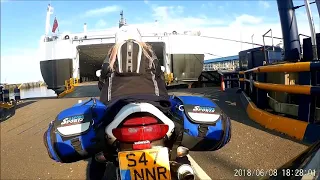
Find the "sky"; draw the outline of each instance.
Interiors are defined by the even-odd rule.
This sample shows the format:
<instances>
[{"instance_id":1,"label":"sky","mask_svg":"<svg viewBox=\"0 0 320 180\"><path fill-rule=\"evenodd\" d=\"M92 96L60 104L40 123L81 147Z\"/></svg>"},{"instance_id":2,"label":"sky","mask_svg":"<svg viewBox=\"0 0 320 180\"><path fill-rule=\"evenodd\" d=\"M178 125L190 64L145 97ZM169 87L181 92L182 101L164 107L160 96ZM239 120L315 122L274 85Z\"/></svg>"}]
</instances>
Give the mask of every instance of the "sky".
<instances>
[{"instance_id":1,"label":"sky","mask_svg":"<svg viewBox=\"0 0 320 180\"><path fill-rule=\"evenodd\" d=\"M51 17L51 28L53 23L54 17L56 17L59 25L58 29L59 33L70 32L75 33L83 31L83 24L87 23L88 31L101 30L118 27L119 14L122 9L128 24L133 24L140 28L154 27L155 20L159 21L157 26L180 30L200 30L202 35L241 40L251 42L251 37L254 33L253 39L255 43L262 44L262 35L271 28L274 36L278 37L282 37L277 4L275 0L264 1L260 0L239 1L241 0L225 1L220 0L204 1L193 1L189 0L181 1L145 1L75 1L71 0L67 1L27 1L1 0L1 62L0 83L18 83L39 81L43 81L40 70L40 61L38 53L40 37L45 34L45 25L47 4L51 3L54 9L54 13ZM216 55L211 57L205 57L208 59L221 57L235 55L242 50L252 48L252 45L248 45L220 40L217 47L217 41L213 42L203 42L213 49L209 53ZM299 33L311 36L305 7L300 7L296 12ZM317 33L320 27L319 15L315 4L310 5ZM304 0L297 0L293 2L296 6L304 4ZM271 44L271 39L266 39L266 44ZM275 45L281 42L278 40L273 40Z\"/></svg>"}]
</instances>

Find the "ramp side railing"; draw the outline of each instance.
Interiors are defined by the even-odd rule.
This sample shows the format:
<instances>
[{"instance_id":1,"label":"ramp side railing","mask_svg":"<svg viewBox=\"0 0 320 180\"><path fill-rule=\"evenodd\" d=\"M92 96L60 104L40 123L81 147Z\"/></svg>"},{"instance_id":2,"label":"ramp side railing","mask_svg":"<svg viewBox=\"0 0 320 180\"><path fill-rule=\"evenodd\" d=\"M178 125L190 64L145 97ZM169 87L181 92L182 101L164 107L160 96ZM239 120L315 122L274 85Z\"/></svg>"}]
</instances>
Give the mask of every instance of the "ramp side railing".
<instances>
[{"instance_id":1,"label":"ramp side railing","mask_svg":"<svg viewBox=\"0 0 320 180\"><path fill-rule=\"evenodd\" d=\"M229 73L223 73L222 78L226 88L238 88L242 91L241 98L245 105L249 117L264 126L270 129L276 130L301 140L305 140L309 142L313 142L320 139L320 108L317 108L315 99L320 95L320 86L316 83L311 83L311 75L309 74L320 76L316 72L320 70L320 62L313 61L311 62L301 62L281 64L260 66L249 70ZM286 115L294 115L295 119L290 116L285 117L276 114L267 112L266 109L270 108L270 99L272 99L269 95L270 92L284 92L290 94L294 94L299 98L298 104L290 104L275 102L290 110L295 112ZM267 78L268 73L297 73L299 74L304 73L304 79L299 78L298 81L299 84L291 85L268 83ZM231 86L229 82L238 81L238 85Z\"/></svg>"}]
</instances>

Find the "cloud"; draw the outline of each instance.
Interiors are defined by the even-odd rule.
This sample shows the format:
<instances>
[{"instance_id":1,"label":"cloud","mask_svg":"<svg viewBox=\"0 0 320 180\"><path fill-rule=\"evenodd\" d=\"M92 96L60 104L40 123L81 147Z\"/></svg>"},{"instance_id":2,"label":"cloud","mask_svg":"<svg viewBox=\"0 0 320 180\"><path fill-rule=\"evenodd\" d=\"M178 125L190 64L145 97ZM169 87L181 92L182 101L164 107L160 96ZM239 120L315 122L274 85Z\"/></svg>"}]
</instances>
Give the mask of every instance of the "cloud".
<instances>
[{"instance_id":1,"label":"cloud","mask_svg":"<svg viewBox=\"0 0 320 180\"><path fill-rule=\"evenodd\" d=\"M268 2L264 1L259 1L259 5L266 9L270 7L270 4Z\"/></svg>"},{"instance_id":2,"label":"cloud","mask_svg":"<svg viewBox=\"0 0 320 180\"><path fill-rule=\"evenodd\" d=\"M57 19L59 26L68 25L72 25L72 21L70 20L63 20L65 19L61 20L60 21L57 17Z\"/></svg>"},{"instance_id":3,"label":"cloud","mask_svg":"<svg viewBox=\"0 0 320 180\"><path fill-rule=\"evenodd\" d=\"M107 24L107 22L105 20L101 19L96 23L95 28L98 29L106 28Z\"/></svg>"},{"instance_id":4,"label":"cloud","mask_svg":"<svg viewBox=\"0 0 320 180\"><path fill-rule=\"evenodd\" d=\"M153 7L152 5L152 17L159 22L159 25L164 27L167 26L173 26L178 29L188 28L201 27L213 25L221 25L225 24L226 21L221 19L215 18L208 18L208 17L204 15L192 16L185 16L184 13L184 7L182 6L158 6L154 5Z\"/></svg>"},{"instance_id":5,"label":"cloud","mask_svg":"<svg viewBox=\"0 0 320 180\"><path fill-rule=\"evenodd\" d=\"M246 14L243 14L237 17L236 18L234 22L232 22L233 26L235 24L239 25L248 24L258 24L262 22L262 18L261 17L257 17Z\"/></svg>"},{"instance_id":6,"label":"cloud","mask_svg":"<svg viewBox=\"0 0 320 180\"><path fill-rule=\"evenodd\" d=\"M201 4L201 8L204 8L213 7L213 6L212 2L209 2Z\"/></svg>"},{"instance_id":7,"label":"cloud","mask_svg":"<svg viewBox=\"0 0 320 180\"><path fill-rule=\"evenodd\" d=\"M230 25L235 26L242 26L246 24L258 24L262 22L262 17L257 17L246 14L239 15L234 19L229 18L227 13L224 18L212 18L207 16L203 14L199 14L198 16L185 16L184 11L184 6L159 6L153 5L152 10L154 19L158 20L160 26L166 27L170 27L178 29L185 29L206 28L216 26L226 26Z\"/></svg>"},{"instance_id":8,"label":"cloud","mask_svg":"<svg viewBox=\"0 0 320 180\"><path fill-rule=\"evenodd\" d=\"M120 7L116 5L112 5L114 6L107 6L103 8L93 9L89 10L84 13L84 16L87 17L98 16L110 13L115 12L120 10Z\"/></svg>"},{"instance_id":9,"label":"cloud","mask_svg":"<svg viewBox=\"0 0 320 180\"><path fill-rule=\"evenodd\" d=\"M153 13L152 16L158 21L158 25L156 27L154 22L146 22L142 24L139 24L139 28L146 30L151 31L152 27L154 31L162 32L161 31L171 32L175 30L179 33L183 33L184 30L200 30L203 36L217 37L234 40L249 42L251 42L251 37L254 33L253 39L254 43L263 45L263 40L262 35L271 28L274 37L282 37L281 25L279 18L278 18L269 23L269 17L255 16L248 14L240 14L234 17L231 17L226 14L221 14L221 19L212 18L205 15L191 16L185 16L185 8L176 6L159 6L153 5L151 9ZM237 55L239 51L254 47L250 44L241 43L218 39L212 38L205 38L199 42L199 46L203 47L203 51L221 56ZM308 23L307 21L299 21L298 33L310 34ZM297 19L300 19L306 15L303 13L296 13ZM271 45L272 43L271 38L265 38L266 45ZM274 46L278 44L282 41L274 38L273 42ZM206 55L205 59L212 58L217 58ZM320 23L316 23L316 29L319 24ZM275 16L278 17L277 11Z\"/></svg>"},{"instance_id":10,"label":"cloud","mask_svg":"<svg viewBox=\"0 0 320 180\"><path fill-rule=\"evenodd\" d=\"M144 0L144 2L145 4L149 4L149 1L148 0Z\"/></svg>"},{"instance_id":11,"label":"cloud","mask_svg":"<svg viewBox=\"0 0 320 180\"><path fill-rule=\"evenodd\" d=\"M153 6L152 9L153 15L155 18L167 20L168 20L170 16L170 18L175 17L181 15L184 11L184 7L180 6Z\"/></svg>"},{"instance_id":12,"label":"cloud","mask_svg":"<svg viewBox=\"0 0 320 180\"><path fill-rule=\"evenodd\" d=\"M249 14L241 14L232 18L227 14L221 14L221 18L214 18L201 14L193 16L186 16L185 9L183 6L163 6L151 5L152 14L153 20L139 24L134 24L134 26L138 27L142 33L152 31L160 33L165 32L171 33L174 30L179 33L183 33L188 30L201 31L201 35L206 36L223 38L251 42L251 38L252 34L255 34L254 38L254 42L258 44L263 44L262 40L262 36L268 29L272 28L274 36L282 37L281 27L277 22L272 24L266 22L264 17L253 16ZM206 52L222 56L236 55L241 50L252 48L252 44L246 44L212 38L203 38L199 43L204 52ZM267 45L271 45L271 39L266 39L265 41ZM278 44L280 41L274 39L274 45ZM156 24L154 20L159 20ZM206 59L211 57L206 55Z\"/></svg>"},{"instance_id":13,"label":"cloud","mask_svg":"<svg viewBox=\"0 0 320 180\"><path fill-rule=\"evenodd\" d=\"M274 37L282 37L282 32L281 27L280 20L276 20L278 22L268 23L262 17L258 18L253 18L246 14L247 15L241 15L236 18L227 26L223 27L222 26L205 28L201 29L201 34L216 37L222 37L227 39L240 40L248 42L251 42L251 37L254 33L253 42L259 44L263 45L263 40L262 35L272 28L272 33ZM212 53L222 56L236 55L239 51L252 48L252 45L248 44L240 43L216 39L211 39L203 42L205 44L204 48L207 47L215 47L210 49L206 49ZM309 25L307 21L299 21L298 26L298 32L302 34L310 35ZM265 38L266 45L271 45L272 43L271 38ZM273 39L273 44L276 45L278 44L283 40ZM247 21L251 21L251 24L247 23L241 23L245 16ZM320 28L319 27L319 23L315 23L316 29ZM302 44L302 39L300 40L301 44ZM211 58L216 58L215 56Z\"/></svg>"},{"instance_id":14,"label":"cloud","mask_svg":"<svg viewBox=\"0 0 320 180\"><path fill-rule=\"evenodd\" d=\"M101 8L91 9L84 12L83 14L79 15L68 16L67 18L57 18L58 20L59 26L62 27L70 29L75 25L79 25L79 22L88 22L88 19L86 18L92 18L95 20L98 20L93 18L99 18L101 16L106 14L115 12L120 11L121 7L116 5L111 5L113 6L108 6ZM91 25L95 28L105 28L106 22L102 20L99 20L95 25Z\"/></svg>"},{"instance_id":15,"label":"cloud","mask_svg":"<svg viewBox=\"0 0 320 180\"><path fill-rule=\"evenodd\" d=\"M296 12L296 18L297 20L301 20L308 21L308 17L306 12L304 11L305 12L297 11Z\"/></svg>"},{"instance_id":16,"label":"cloud","mask_svg":"<svg viewBox=\"0 0 320 180\"><path fill-rule=\"evenodd\" d=\"M271 28L274 37L282 37L281 27L278 12L274 12L274 14L267 14L276 18L273 22L267 21L269 17L255 16L248 14L238 14L237 16L231 17L226 14L221 14L216 19L207 15L187 15L187 10L182 6L158 6L152 5L150 0L148 5L152 11L152 19L147 20L144 17L140 24L132 24L139 28L143 32L151 31L156 32L171 32L175 30L179 33L189 30L201 31L202 36L216 37L251 42L251 37L254 33L254 42L258 44L263 44L262 35ZM37 52L37 50L20 47L20 49L13 49L4 53L1 48L1 82L6 80L10 83L15 83L42 80ZM212 38L204 38L198 42L190 42L190 44L195 44L200 47L204 53L211 53L220 56L224 56L237 55L239 51L252 48L251 44L240 43ZM309 25L306 16L305 11L296 11L298 26L298 32L306 35L310 35ZM98 18L95 25L97 29L104 28L110 24L105 21ZM316 10L313 14L315 22L314 22L317 31L320 25ZM271 46L271 38L266 38L265 43ZM205 59L216 58L216 56L211 56L206 54ZM280 40L274 39L274 45L278 44ZM15 72L19 72L24 76L17 76ZM153 21L158 19L158 24ZM223 5L227 9L228 4ZM91 13L91 15L95 14L97 15L100 13ZM114 25L113 30L118 29ZM62 23L59 20L59 25ZM15 68L15 71L10 70Z\"/></svg>"},{"instance_id":17,"label":"cloud","mask_svg":"<svg viewBox=\"0 0 320 180\"><path fill-rule=\"evenodd\" d=\"M23 48L25 49L4 49L6 50L1 49L2 52L1 57L0 83L14 83L31 82L35 82L40 80L42 81L43 79L41 75L40 68L40 62L38 58L36 57L39 57L38 51L39 50L35 49ZM19 72L19 74L17 77L17 72Z\"/></svg>"},{"instance_id":18,"label":"cloud","mask_svg":"<svg viewBox=\"0 0 320 180\"><path fill-rule=\"evenodd\" d=\"M296 17L297 23L299 27L299 31L298 29L299 34L304 34L310 36L310 32L309 22L307 14L305 10L305 8L303 8L302 11L296 11ZM315 28L316 33L319 33L320 29L320 20L317 11L313 11L312 17ZM305 33L301 32L300 29L301 24L305 24L306 28L308 28L309 30Z\"/></svg>"}]
</instances>

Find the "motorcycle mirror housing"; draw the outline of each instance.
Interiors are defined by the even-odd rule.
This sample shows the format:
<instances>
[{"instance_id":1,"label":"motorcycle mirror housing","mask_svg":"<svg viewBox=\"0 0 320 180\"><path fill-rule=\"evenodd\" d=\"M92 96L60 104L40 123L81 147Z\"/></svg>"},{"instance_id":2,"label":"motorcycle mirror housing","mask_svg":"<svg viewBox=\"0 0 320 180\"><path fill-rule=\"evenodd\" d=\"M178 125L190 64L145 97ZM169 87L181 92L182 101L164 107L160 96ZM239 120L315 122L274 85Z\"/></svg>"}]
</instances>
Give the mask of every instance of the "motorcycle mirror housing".
<instances>
[{"instance_id":1,"label":"motorcycle mirror housing","mask_svg":"<svg viewBox=\"0 0 320 180\"><path fill-rule=\"evenodd\" d=\"M177 149L177 157L183 157L188 155L189 153L189 149L185 147L181 146L180 145Z\"/></svg>"},{"instance_id":2,"label":"motorcycle mirror housing","mask_svg":"<svg viewBox=\"0 0 320 180\"><path fill-rule=\"evenodd\" d=\"M97 70L96 72L96 76L99 77L101 76L101 70Z\"/></svg>"}]
</instances>

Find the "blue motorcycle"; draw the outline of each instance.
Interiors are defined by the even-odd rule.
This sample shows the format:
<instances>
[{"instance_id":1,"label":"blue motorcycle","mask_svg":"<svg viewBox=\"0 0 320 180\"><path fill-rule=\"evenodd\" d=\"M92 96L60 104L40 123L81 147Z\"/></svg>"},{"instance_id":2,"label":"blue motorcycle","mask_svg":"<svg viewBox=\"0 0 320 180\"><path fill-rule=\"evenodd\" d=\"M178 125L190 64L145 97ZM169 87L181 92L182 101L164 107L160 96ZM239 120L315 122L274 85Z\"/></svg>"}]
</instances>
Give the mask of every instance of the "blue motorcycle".
<instances>
[{"instance_id":1,"label":"blue motorcycle","mask_svg":"<svg viewBox=\"0 0 320 180\"><path fill-rule=\"evenodd\" d=\"M110 107L108 107L98 100L94 98L78 103L71 107L60 112L54 121L51 122L48 129L44 135L44 141L48 151L49 156L54 160L61 163L70 163L94 157L94 163L105 163L107 166L106 174L108 179L124 180L139 179L170 180L170 179L189 180L195 179L195 173L187 159L188 151L213 151L221 148L229 142L231 137L231 127L230 118L211 100L203 97L191 96L170 96L171 106L170 113L164 113L150 103L138 102L140 103L128 103L121 108L118 112L112 112L116 115L110 118L109 113Z\"/></svg>"}]
</instances>

